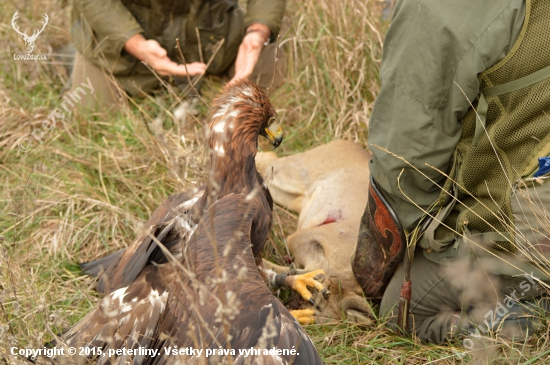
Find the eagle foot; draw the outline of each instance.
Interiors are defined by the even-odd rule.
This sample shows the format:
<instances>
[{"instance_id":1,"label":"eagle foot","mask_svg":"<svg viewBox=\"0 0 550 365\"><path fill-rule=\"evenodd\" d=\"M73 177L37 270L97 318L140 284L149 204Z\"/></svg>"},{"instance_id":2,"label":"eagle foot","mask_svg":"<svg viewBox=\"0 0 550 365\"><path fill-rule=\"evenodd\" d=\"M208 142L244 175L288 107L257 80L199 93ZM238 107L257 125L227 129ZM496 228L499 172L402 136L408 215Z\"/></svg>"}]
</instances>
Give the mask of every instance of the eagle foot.
<instances>
[{"instance_id":1,"label":"eagle foot","mask_svg":"<svg viewBox=\"0 0 550 365\"><path fill-rule=\"evenodd\" d=\"M329 293L322 283L314 279L318 275L323 275L326 273L322 270L316 270L311 272L303 274L297 275L290 275L285 278L286 286L299 293L302 298L314 305L315 305L312 295L308 288L309 287L314 287L321 292L324 297L327 298Z\"/></svg>"},{"instance_id":2,"label":"eagle foot","mask_svg":"<svg viewBox=\"0 0 550 365\"><path fill-rule=\"evenodd\" d=\"M302 325L315 324L314 311L313 309L303 309L301 310L294 310L290 311L291 315Z\"/></svg>"}]
</instances>

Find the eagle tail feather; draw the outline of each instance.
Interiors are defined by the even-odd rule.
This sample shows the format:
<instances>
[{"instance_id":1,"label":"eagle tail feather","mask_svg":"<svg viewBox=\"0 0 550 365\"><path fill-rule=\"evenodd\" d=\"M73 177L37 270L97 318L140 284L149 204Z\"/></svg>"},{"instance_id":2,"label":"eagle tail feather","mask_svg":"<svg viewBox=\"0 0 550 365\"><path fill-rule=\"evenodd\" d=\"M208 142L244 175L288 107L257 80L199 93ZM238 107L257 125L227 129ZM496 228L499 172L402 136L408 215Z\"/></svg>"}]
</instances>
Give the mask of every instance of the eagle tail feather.
<instances>
[{"instance_id":1,"label":"eagle tail feather","mask_svg":"<svg viewBox=\"0 0 550 365\"><path fill-rule=\"evenodd\" d=\"M93 277L99 277L100 273L110 267L114 263L118 261L124 252L125 250L123 249L106 256L93 261L81 263L80 262L79 266L84 273Z\"/></svg>"}]
</instances>

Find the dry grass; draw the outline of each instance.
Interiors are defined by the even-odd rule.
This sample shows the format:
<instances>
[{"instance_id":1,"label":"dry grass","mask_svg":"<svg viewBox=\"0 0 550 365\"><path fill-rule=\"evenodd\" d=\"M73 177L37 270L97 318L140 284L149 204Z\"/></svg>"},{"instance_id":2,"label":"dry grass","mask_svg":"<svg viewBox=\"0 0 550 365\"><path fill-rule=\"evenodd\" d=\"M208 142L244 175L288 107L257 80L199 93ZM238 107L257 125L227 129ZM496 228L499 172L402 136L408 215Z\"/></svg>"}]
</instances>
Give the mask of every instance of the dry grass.
<instances>
[{"instance_id":1,"label":"dry grass","mask_svg":"<svg viewBox=\"0 0 550 365\"><path fill-rule=\"evenodd\" d=\"M17 9L36 22L46 11L50 16L50 24L37 43L35 54L48 53L69 40L68 10L58 1L0 3L0 41L4 66L0 74L0 176L2 187L0 200L0 276L0 359L14 363L22 360L8 355L10 346L37 348L88 312L98 302L93 280L81 274L76 264L103 256L128 245L156 206L170 194L203 182L206 152L202 125L189 118L185 121L176 121L164 110L171 110L177 101L171 94L164 93L140 103L142 110L132 107L117 115L71 116L67 123L46 134L45 142L24 153L18 149L19 141L40 126L46 115L57 106L66 78L61 67L47 62L13 61L13 53L23 53L23 43L10 26L11 17ZM380 24L381 5L375 1L347 0L289 0L281 41L288 54L288 77L285 85L272 94L272 100L285 126L286 138L280 153L291 154L339 137L366 145L368 119L379 88L378 73L385 25ZM496 344L494 348L461 357L455 353L464 351L460 346L430 346L394 335L381 324L367 328L345 323L330 325L314 325L306 327L326 363L369 364L450 364L474 361L478 363L543 363L549 356L548 333L524 345ZM277 207L272 235L265 253L278 263L284 263L284 237L294 230L296 216ZM208 101L221 89L220 80L208 77L203 87L203 98ZM207 106L199 105L198 119L204 122Z\"/></svg>"}]
</instances>

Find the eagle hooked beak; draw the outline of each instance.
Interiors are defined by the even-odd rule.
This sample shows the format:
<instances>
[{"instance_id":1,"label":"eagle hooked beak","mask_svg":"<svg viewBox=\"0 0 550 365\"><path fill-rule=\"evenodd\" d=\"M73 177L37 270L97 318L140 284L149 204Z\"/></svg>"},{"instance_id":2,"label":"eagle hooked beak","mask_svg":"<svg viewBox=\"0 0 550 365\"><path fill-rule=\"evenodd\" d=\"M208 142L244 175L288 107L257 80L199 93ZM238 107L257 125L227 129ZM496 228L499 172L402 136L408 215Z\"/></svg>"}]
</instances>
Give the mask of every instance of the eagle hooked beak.
<instances>
[{"instance_id":1,"label":"eagle hooked beak","mask_svg":"<svg viewBox=\"0 0 550 365\"><path fill-rule=\"evenodd\" d=\"M277 148L281 143L283 139L283 132L279 122L276 117L272 117L269 121L268 127L260 131L260 135L264 136L269 140L273 147L273 149Z\"/></svg>"}]
</instances>

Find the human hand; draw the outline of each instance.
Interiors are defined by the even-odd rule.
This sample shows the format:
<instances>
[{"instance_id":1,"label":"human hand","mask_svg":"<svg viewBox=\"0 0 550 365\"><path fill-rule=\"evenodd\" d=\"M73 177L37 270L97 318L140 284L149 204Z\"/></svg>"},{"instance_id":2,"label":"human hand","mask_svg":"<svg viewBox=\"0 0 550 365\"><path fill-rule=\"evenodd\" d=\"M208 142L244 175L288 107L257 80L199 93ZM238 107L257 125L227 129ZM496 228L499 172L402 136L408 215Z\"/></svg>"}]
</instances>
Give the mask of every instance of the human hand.
<instances>
[{"instance_id":1,"label":"human hand","mask_svg":"<svg viewBox=\"0 0 550 365\"><path fill-rule=\"evenodd\" d=\"M252 73L258 61L261 52L265 44L269 39L271 33L268 27L262 24L257 23L248 27L247 32L239 48L235 64L235 75L232 79L247 79Z\"/></svg>"},{"instance_id":2,"label":"human hand","mask_svg":"<svg viewBox=\"0 0 550 365\"><path fill-rule=\"evenodd\" d=\"M204 74L206 70L206 65L200 62L196 62L185 65L178 64L172 61L167 55L167 51L155 40L147 40L140 34L136 34L125 43L124 49L129 53L147 64L160 75L164 76L171 75L178 76L195 75Z\"/></svg>"}]
</instances>

